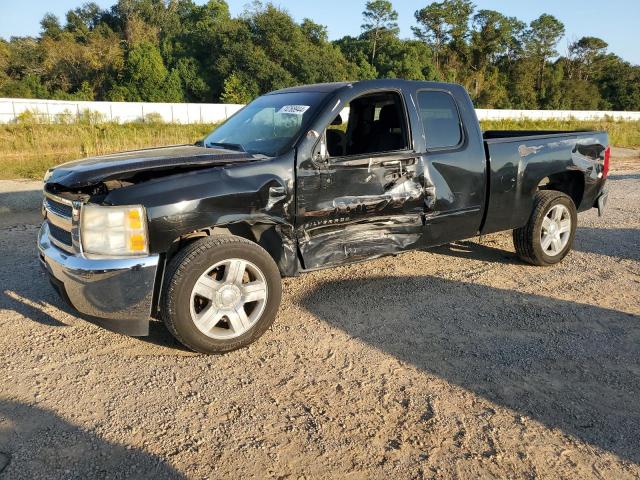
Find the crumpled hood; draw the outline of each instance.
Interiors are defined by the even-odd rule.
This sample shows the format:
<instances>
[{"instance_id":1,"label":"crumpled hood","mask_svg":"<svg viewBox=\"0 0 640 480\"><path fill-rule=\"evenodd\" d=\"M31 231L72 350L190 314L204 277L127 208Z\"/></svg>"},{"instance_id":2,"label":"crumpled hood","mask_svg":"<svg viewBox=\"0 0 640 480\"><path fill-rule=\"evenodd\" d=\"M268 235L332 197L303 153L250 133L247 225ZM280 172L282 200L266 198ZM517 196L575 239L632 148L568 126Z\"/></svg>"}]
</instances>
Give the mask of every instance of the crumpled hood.
<instances>
[{"instance_id":1,"label":"crumpled hood","mask_svg":"<svg viewBox=\"0 0 640 480\"><path fill-rule=\"evenodd\" d=\"M224 165L241 162L254 161L260 159L248 153L222 149L214 149L191 145L180 145L174 146L138 150L101 156L91 157L66 163L56 167L48 172L47 184L56 184L69 188L80 188L93 185L99 182L111 180L125 180L140 172L165 170L169 169Z\"/></svg>"}]
</instances>

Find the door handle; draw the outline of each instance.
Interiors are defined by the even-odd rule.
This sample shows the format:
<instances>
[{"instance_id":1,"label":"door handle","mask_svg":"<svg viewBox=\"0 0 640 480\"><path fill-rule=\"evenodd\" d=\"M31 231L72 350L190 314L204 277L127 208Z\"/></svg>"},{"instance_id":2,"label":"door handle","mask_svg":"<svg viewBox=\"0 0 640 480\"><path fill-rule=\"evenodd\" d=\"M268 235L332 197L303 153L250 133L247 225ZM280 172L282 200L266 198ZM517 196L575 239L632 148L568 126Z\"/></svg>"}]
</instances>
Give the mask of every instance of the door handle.
<instances>
[{"instance_id":1,"label":"door handle","mask_svg":"<svg viewBox=\"0 0 640 480\"><path fill-rule=\"evenodd\" d=\"M406 173L406 165L412 165L415 161L415 159L398 159L394 160L384 161L380 164L385 167L394 166L398 166L401 177L405 171Z\"/></svg>"},{"instance_id":2,"label":"door handle","mask_svg":"<svg viewBox=\"0 0 640 480\"><path fill-rule=\"evenodd\" d=\"M416 162L416 158L411 157L413 158L406 158L390 160L381 162L382 166L390 166L395 164L402 165L411 165L415 163Z\"/></svg>"},{"instance_id":3,"label":"door handle","mask_svg":"<svg viewBox=\"0 0 640 480\"><path fill-rule=\"evenodd\" d=\"M384 161L380 163L384 166L398 165L402 165L404 163L400 160L391 160L389 161Z\"/></svg>"}]
</instances>

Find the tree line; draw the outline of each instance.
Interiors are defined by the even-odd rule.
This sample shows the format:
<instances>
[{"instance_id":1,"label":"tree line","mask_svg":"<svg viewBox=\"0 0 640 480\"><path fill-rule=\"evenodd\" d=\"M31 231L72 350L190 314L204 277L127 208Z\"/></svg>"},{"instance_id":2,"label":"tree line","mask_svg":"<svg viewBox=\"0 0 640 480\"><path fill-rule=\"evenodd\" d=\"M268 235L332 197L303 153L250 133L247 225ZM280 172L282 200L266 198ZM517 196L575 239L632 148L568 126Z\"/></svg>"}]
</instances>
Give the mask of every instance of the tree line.
<instances>
[{"instance_id":1,"label":"tree line","mask_svg":"<svg viewBox=\"0 0 640 480\"><path fill-rule=\"evenodd\" d=\"M298 24L287 12L269 3L255 2L237 17L232 16L225 0L211 0L200 6L189 0L120 0L106 11L93 2L69 11L64 21L49 13L43 17L40 36L0 39L0 96L11 97L123 101L244 103L264 92L299 84L380 78L399 78L463 83L478 108L640 110L640 68L607 51L606 41L589 35L570 42L564 53L558 50L565 31L562 21L546 13L528 24L493 10L479 9L469 0L446 0L430 3L416 11L412 39L400 39L397 13L389 0L372 0L365 3L360 34L329 42L327 28L307 18Z\"/></svg>"}]
</instances>

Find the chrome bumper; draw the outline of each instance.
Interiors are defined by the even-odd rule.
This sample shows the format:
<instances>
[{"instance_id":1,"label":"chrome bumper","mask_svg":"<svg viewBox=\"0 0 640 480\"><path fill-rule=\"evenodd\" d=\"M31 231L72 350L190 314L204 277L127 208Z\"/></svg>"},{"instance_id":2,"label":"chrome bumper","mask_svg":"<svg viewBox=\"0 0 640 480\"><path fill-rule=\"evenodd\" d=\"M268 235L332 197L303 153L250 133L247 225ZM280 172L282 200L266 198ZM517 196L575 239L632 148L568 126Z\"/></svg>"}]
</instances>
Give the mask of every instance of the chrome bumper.
<instances>
[{"instance_id":1,"label":"chrome bumper","mask_svg":"<svg viewBox=\"0 0 640 480\"><path fill-rule=\"evenodd\" d=\"M107 328L124 333L143 336L148 334L155 279L159 260L159 255L141 257L110 259L102 258L89 258L80 254L73 254L66 252L52 244L49 235L49 228L46 222L41 227L38 237L38 245L41 262L52 278L52 283L77 311L93 318L87 319Z\"/></svg>"}]
</instances>

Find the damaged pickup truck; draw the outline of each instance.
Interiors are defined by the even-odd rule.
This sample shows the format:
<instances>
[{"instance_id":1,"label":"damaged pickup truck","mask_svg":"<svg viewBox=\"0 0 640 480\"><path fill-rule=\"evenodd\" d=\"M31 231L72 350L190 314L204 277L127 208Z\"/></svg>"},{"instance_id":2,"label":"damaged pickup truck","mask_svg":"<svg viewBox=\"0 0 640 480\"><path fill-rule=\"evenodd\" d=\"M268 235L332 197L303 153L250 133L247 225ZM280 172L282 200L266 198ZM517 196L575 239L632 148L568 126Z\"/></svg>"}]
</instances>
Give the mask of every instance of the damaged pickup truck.
<instances>
[{"instance_id":1,"label":"damaged pickup truck","mask_svg":"<svg viewBox=\"0 0 640 480\"><path fill-rule=\"evenodd\" d=\"M162 319L175 337L186 346L201 353L224 352L250 344L267 330L277 314L281 297L281 277L505 230L512 230L517 255L528 263L543 266L558 263L570 251L576 230L577 212L605 206L610 149L605 132L481 131L472 103L462 86L441 83L379 80L303 86L281 90L258 98L197 144L149 149L74 161L48 171L45 180L43 210L45 218L38 238L40 258L58 292L90 320L132 335L147 335L151 318Z\"/></svg>"}]
</instances>

